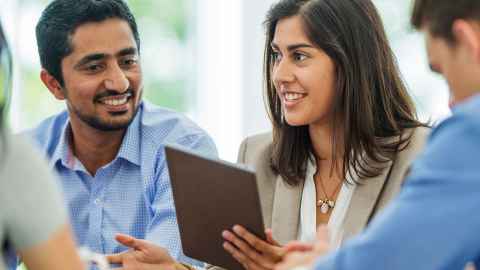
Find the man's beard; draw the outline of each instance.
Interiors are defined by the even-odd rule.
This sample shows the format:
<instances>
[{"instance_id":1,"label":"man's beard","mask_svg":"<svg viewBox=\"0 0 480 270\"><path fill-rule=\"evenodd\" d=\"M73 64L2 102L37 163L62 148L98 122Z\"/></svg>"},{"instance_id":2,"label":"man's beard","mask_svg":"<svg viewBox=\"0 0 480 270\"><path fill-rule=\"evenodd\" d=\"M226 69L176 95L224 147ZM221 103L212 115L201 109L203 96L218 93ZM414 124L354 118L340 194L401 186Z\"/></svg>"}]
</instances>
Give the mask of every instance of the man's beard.
<instances>
[{"instance_id":1,"label":"man's beard","mask_svg":"<svg viewBox=\"0 0 480 270\"><path fill-rule=\"evenodd\" d=\"M137 113L140 106L138 104L132 109L134 110L131 116L126 120L121 122L109 121L105 121L101 119L98 115L89 115L83 114L81 110L77 109L72 103L68 103L67 105L70 111L76 115L79 119L91 127L98 130L103 131L115 131L124 130L128 128L128 127L135 117ZM98 95L94 98L94 102L98 102L101 97L111 96L115 95L110 91L106 91L111 93L110 94L102 93ZM114 116L117 115L127 114L129 112L121 112L119 113L111 113L112 117L116 117ZM135 95L132 90L127 90L132 93L131 99L135 99Z\"/></svg>"},{"instance_id":2,"label":"man's beard","mask_svg":"<svg viewBox=\"0 0 480 270\"><path fill-rule=\"evenodd\" d=\"M87 115L83 114L73 106L69 106L74 114L82 121L91 127L101 131L113 131L124 130L128 127L135 117L137 113L140 106L137 105L134 109L133 114L126 121L120 122L114 122L104 121L96 115Z\"/></svg>"}]
</instances>

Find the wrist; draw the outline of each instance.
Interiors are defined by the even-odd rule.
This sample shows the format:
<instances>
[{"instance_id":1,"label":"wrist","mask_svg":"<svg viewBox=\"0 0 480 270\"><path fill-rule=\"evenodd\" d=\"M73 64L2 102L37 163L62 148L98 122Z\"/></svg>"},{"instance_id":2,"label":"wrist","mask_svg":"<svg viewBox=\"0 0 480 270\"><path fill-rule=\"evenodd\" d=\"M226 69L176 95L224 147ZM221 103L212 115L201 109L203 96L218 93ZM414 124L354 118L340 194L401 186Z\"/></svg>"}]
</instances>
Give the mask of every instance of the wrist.
<instances>
[{"instance_id":1,"label":"wrist","mask_svg":"<svg viewBox=\"0 0 480 270\"><path fill-rule=\"evenodd\" d=\"M192 266L184 263L176 262L174 264L174 269L177 270L194 270L196 269Z\"/></svg>"}]
</instances>

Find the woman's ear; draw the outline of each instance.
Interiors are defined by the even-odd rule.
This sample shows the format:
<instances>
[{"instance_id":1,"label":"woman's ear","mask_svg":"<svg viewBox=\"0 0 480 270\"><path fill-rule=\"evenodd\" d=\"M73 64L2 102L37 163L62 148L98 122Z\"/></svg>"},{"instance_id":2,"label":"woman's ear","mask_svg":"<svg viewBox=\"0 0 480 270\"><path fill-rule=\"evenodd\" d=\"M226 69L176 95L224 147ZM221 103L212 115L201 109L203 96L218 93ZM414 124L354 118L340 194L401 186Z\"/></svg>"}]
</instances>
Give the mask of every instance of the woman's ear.
<instances>
[{"instance_id":1,"label":"woman's ear","mask_svg":"<svg viewBox=\"0 0 480 270\"><path fill-rule=\"evenodd\" d=\"M462 46L466 48L469 52L469 53L477 63L480 63L480 26L477 22L473 22L464 20L456 20L452 27L452 32L456 40L457 46Z\"/></svg>"},{"instance_id":2,"label":"woman's ear","mask_svg":"<svg viewBox=\"0 0 480 270\"><path fill-rule=\"evenodd\" d=\"M55 97L56 99L61 100L65 100L65 95L60 83L59 83L57 79L52 76L49 72L44 69L42 69L40 76L41 79L44 84L48 89Z\"/></svg>"}]
</instances>

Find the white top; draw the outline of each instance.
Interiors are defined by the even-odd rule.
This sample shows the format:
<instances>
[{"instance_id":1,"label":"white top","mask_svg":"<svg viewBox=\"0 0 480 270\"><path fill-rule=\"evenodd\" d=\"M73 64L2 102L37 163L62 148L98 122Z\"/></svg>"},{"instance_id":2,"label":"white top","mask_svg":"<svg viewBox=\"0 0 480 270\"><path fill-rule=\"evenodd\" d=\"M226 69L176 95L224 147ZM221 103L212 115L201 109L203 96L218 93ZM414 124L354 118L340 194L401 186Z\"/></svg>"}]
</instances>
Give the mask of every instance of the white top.
<instances>
[{"instance_id":1,"label":"white top","mask_svg":"<svg viewBox=\"0 0 480 270\"><path fill-rule=\"evenodd\" d=\"M298 236L298 240L305 242L310 242L314 240L316 235L316 202L317 202L315 185L314 180L314 175L316 171L316 164L309 162L307 168L306 177L302 194L300 212L300 219ZM327 226L329 232L330 246L333 249L337 249L342 241L344 233L344 220L351 201L352 196L355 189L355 185L349 185L344 183L341 188Z\"/></svg>"}]
</instances>

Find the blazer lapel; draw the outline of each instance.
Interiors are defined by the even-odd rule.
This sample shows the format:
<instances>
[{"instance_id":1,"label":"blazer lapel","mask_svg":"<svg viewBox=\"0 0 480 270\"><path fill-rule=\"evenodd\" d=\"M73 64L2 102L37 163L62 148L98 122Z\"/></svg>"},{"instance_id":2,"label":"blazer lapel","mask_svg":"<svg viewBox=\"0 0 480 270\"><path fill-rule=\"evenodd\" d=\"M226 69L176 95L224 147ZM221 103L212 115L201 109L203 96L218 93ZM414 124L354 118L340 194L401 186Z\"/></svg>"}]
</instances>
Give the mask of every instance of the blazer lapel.
<instances>
[{"instance_id":1,"label":"blazer lapel","mask_svg":"<svg viewBox=\"0 0 480 270\"><path fill-rule=\"evenodd\" d=\"M358 185L356 186L352 196L349 208L346 213L344 221L344 233L342 242L352 236L357 234L365 228L380 198L382 191L390 172L392 162L387 166L379 176L365 180L365 184Z\"/></svg>"},{"instance_id":2,"label":"blazer lapel","mask_svg":"<svg viewBox=\"0 0 480 270\"><path fill-rule=\"evenodd\" d=\"M276 186L273 206L272 219L272 230L274 237L279 243L284 244L296 239L298 230L300 213L300 209L303 186L303 181L298 186L291 186L285 183L281 176L278 176L276 182Z\"/></svg>"}]
</instances>

